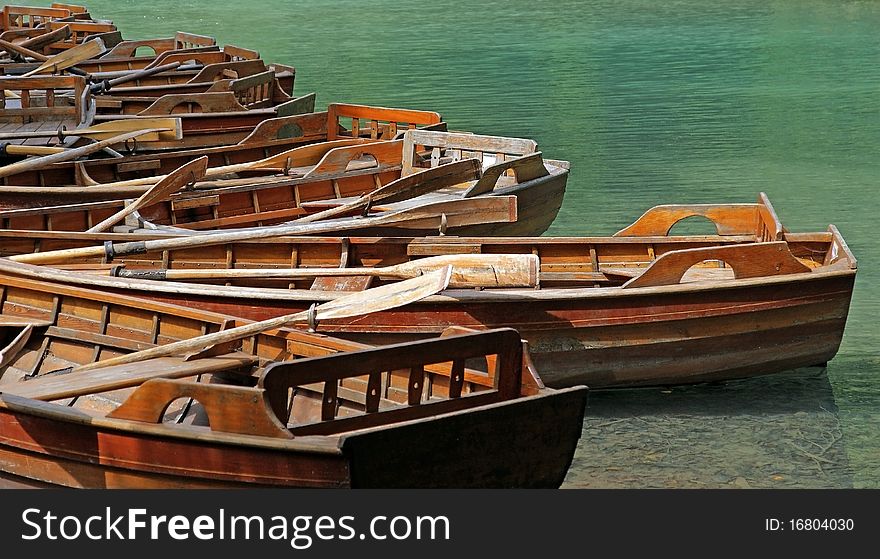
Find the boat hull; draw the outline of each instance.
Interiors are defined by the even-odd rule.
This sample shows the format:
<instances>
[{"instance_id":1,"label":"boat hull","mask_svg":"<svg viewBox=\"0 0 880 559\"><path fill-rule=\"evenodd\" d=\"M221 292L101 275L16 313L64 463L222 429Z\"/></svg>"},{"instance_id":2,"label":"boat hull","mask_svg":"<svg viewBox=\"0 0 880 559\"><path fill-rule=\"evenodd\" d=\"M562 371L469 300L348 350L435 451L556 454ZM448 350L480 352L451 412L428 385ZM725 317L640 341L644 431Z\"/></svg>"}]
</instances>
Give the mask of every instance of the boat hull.
<instances>
[{"instance_id":1,"label":"boat hull","mask_svg":"<svg viewBox=\"0 0 880 559\"><path fill-rule=\"evenodd\" d=\"M553 290L499 294L459 291L394 310L346 320L323 321L317 331L369 343L389 343L435 336L452 326L480 329L506 326L517 329L529 343L532 357L545 383L553 388L583 384L595 388L680 384L740 378L783 371L799 367L823 365L835 355L841 342L852 294L856 270L782 276L765 280L742 280L652 288L608 290L591 289ZM257 320L307 309L311 301L237 299L226 297L137 292L141 295Z\"/></svg>"},{"instance_id":2,"label":"boat hull","mask_svg":"<svg viewBox=\"0 0 880 559\"><path fill-rule=\"evenodd\" d=\"M276 486L305 487L557 487L562 483L576 448L586 401L586 389L581 388L516 399L457 412L329 437L299 437L289 441L243 443L240 437L227 437L222 434L170 436L163 427L127 421L98 419L74 410L4 394L0 398L0 484L31 487L60 486L88 488L202 488Z\"/></svg>"}]
</instances>

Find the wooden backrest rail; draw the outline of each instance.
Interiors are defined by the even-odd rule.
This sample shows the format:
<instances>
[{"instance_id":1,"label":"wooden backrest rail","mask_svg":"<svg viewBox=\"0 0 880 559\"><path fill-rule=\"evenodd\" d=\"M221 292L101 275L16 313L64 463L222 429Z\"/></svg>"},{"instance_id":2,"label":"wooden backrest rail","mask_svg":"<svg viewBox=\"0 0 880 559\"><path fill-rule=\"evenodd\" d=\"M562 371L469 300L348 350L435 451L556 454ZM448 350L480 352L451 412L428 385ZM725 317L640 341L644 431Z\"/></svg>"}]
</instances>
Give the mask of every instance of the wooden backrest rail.
<instances>
[{"instance_id":1,"label":"wooden backrest rail","mask_svg":"<svg viewBox=\"0 0 880 559\"><path fill-rule=\"evenodd\" d=\"M779 241L784 239L784 229L775 211L766 194L761 192L758 199L758 218L756 228L756 234L761 241Z\"/></svg>"},{"instance_id":2,"label":"wooden backrest rail","mask_svg":"<svg viewBox=\"0 0 880 559\"><path fill-rule=\"evenodd\" d=\"M415 128L421 125L431 125L441 122L440 115L435 112L334 103L328 106L328 139L335 139L341 137L360 137L366 134L373 139L393 139L397 134L399 129L406 129ZM351 118L351 130L344 129L340 123L340 118Z\"/></svg>"},{"instance_id":3,"label":"wooden backrest rail","mask_svg":"<svg viewBox=\"0 0 880 559\"><path fill-rule=\"evenodd\" d=\"M431 167L440 164L443 159L443 153L453 160L474 157L482 161L488 156L493 156L495 164L500 163L511 157L518 157L537 152L537 143L532 140L527 139L422 130L415 129L404 132L404 173L414 172L416 154L417 150L431 150Z\"/></svg>"},{"instance_id":4,"label":"wooden backrest rail","mask_svg":"<svg viewBox=\"0 0 880 559\"><path fill-rule=\"evenodd\" d=\"M17 91L20 95L19 108L7 108L5 97L0 97L0 117L21 117L24 122L29 122L34 117L39 117L33 120L64 120L69 119L81 122L85 119L86 109L83 102L86 83L84 78L77 76L35 76L31 77L6 77L0 78L2 89ZM56 92L61 90L73 90L74 105L56 104L57 97ZM33 105L34 101L39 98L41 105Z\"/></svg>"},{"instance_id":5,"label":"wooden backrest rail","mask_svg":"<svg viewBox=\"0 0 880 559\"><path fill-rule=\"evenodd\" d=\"M499 329L485 332L413 342L403 343L317 358L310 358L268 366L257 384L266 390L272 408L283 422L288 418L288 389L318 382L324 382L322 417L324 422L336 419L337 389L340 379L369 375L366 409L367 414L378 413L381 395L381 376L383 371L409 370L409 408L431 406L423 403L425 367L431 364L452 362L450 381L450 394L455 398L455 387L464 381L464 364L466 359L497 355L495 370L490 372L494 379L493 397L502 400L518 397L521 391L522 347L519 333L512 329Z\"/></svg>"},{"instance_id":6,"label":"wooden backrest rail","mask_svg":"<svg viewBox=\"0 0 880 559\"><path fill-rule=\"evenodd\" d=\"M233 93L240 104L248 109L255 108L264 108L273 106L276 102L282 102L288 99L287 95L280 92L277 88L275 74L271 69L261 73L235 79L218 81L205 92L212 93L228 91Z\"/></svg>"},{"instance_id":7,"label":"wooden backrest rail","mask_svg":"<svg viewBox=\"0 0 880 559\"><path fill-rule=\"evenodd\" d=\"M56 19L69 17L71 13L69 10L61 8L44 8L6 5L0 13L0 29L8 29L18 27L24 27L33 28Z\"/></svg>"}]
</instances>

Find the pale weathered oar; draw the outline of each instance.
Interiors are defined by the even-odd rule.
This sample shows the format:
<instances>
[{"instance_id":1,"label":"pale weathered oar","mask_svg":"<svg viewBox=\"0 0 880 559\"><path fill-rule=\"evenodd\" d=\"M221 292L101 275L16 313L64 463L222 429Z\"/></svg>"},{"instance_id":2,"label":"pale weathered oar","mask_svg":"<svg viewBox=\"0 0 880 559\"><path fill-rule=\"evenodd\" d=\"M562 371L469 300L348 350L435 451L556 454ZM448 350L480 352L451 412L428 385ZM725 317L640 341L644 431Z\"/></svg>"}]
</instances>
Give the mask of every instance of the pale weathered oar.
<instances>
[{"instance_id":1,"label":"pale weathered oar","mask_svg":"<svg viewBox=\"0 0 880 559\"><path fill-rule=\"evenodd\" d=\"M130 270L122 269L115 271L118 277L155 280L282 279L288 280L326 277L370 276L375 277L403 279L413 278L446 266L452 266L452 274L449 283L450 287L472 288L477 287L534 287L538 282L539 257L532 254L453 254L427 257L384 267L332 268L244 269L140 269ZM98 272L107 270L99 267Z\"/></svg>"},{"instance_id":2,"label":"pale weathered oar","mask_svg":"<svg viewBox=\"0 0 880 559\"><path fill-rule=\"evenodd\" d=\"M63 52L47 58L36 68L24 74L23 77L44 73L48 71L54 73L70 67L103 54L107 49L104 44L100 39L93 39L82 43Z\"/></svg>"},{"instance_id":3,"label":"pale weathered oar","mask_svg":"<svg viewBox=\"0 0 880 559\"><path fill-rule=\"evenodd\" d=\"M0 154L7 155L14 155L37 156L49 155L66 151L68 148L56 146L41 146L21 145L6 143L0 144Z\"/></svg>"},{"instance_id":4,"label":"pale weathered oar","mask_svg":"<svg viewBox=\"0 0 880 559\"><path fill-rule=\"evenodd\" d=\"M405 223L421 223L427 229L429 222L437 223L445 218L448 228L466 225L517 221L516 196L492 196L431 203L374 216L308 224L286 224L226 232L221 231L162 239L147 240L16 255L8 258L15 261L39 264L63 262L89 257L106 256L110 260L116 255L138 254L147 252L216 245L239 241L261 239L289 235L315 235L346 230L393 225Z\"/></svg>"},{"instance_id":5,"label":"pale weathered oar","mask_svg":"<svg viewBox=\"0 0 880 559\"><path fill-rule=\"evenodd\" d=\"M188 184L192 184L203 177L208 164L208 156L202 156L183 165L165 177L137 199L126 207L88 229L86 233L98 233L103 231L141 208L165 199Z\"/></svg>"},{"instance_id":6,"label":"pale weathered oar","mask_svg":"<svg viewBox=\"0 0 880 559\"><path fill-rule=\"evenodd\" d=\"M296 219L296 223L308 223L345 215L353 211L364 208L376 203L383 203L388 204L409 199L466 181L479 179L482 166L478 159L465 159L459 161L424 170L402 177L366 194L351 202Z\"/></svg>"},{"instance_id":7,"label":"pale weathered oar","mask_svg":"<svg viewBox=\"0 0 880 559\"><path fill-rule=\"evenodd\" d=\"M143 129L118 135L111 138L76 148L68 149L62 152L39 157L31 158L0 167L0 178L44 167L53 163L68 161L93 153L134 138L159 131L158 129Z\"/></svg>"},{"instance_id":8,"label":"pale weathered oar","mask_svg":"<svg viewBox=\"0 0 880 559\"><path fill-rule=\"evenodd\" d=\"M83 137L95 140L104 140L123 133L148 129L155 130L147 134L141 135L137 141L144 142L166 140L178 140L182 138L182 126L180 117L155 117L157 118L125 119L108 121L91 126L77 129L30 132L16 132L0 133L0 140L11 139L22 139L72 136ZM165 176L162 176L148 184L153 184Z\"/></svg>"},{"instance_id":9,"label":"pale weathered oar","mask_svg":"<svg viewBox=\"0 0 880 559\"><path fill-rule=\"evenodd\" d=\"M391 309L413 303L442 291L448 286L451 272L450 266L439 270L414 278L344 296L316 306L312 309L245 325L112 358L73 368L71 375L92 369L138 362L149 359L197 351L256 335L268 330L280 328L292 322L312 320L317 321L336 318L359 316Z\"/></svg>"}]
</instances>

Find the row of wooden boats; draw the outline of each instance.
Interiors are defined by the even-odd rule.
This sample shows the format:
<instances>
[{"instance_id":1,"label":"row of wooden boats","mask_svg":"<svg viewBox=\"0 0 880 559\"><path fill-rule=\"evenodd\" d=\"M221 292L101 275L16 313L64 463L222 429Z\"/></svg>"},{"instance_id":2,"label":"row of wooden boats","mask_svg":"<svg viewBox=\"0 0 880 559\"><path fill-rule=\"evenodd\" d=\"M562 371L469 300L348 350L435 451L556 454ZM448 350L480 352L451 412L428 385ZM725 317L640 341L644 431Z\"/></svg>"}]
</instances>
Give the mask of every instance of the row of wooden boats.
<instances>
[{"instance_id":1,"label":"row of wooden boats","mask_svg":"<svg viewBox=\"0 0 880 559\"><path fill-rule=\"evenodd\" d=\"M110 22L92 19L85 8L58 4L46 10L6 6L0 20L0 45L10 57L0 62L5 101L0 113L8 163L0 168L0 471L7 484L92 487L329 486L374 487L544 487L561 485L580 436L587 390L724 380L824 364L838 352L858 265L838 229L795 233L784 227L766 194L753 203L657 205L612 236L541 237L558 214L569 173L568 162L545 158L534 140L450 131L438 112L336 103L316 113L313 95L293 95L293 67L262 62L258 53L185 32L166 39L126 41ZM712 223L714 234L674 234L676 223L696 218Z\"/></svg>"}]
</instances>

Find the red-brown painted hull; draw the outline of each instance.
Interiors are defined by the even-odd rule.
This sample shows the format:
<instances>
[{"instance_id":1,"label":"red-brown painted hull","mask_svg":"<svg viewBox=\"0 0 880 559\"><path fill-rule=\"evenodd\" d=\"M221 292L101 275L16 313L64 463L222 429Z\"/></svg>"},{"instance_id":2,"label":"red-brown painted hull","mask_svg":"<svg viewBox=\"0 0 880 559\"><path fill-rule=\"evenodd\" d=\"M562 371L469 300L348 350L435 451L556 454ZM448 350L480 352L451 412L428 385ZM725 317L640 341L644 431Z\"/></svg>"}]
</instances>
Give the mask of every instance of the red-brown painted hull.
<instances>
[{"instance_id":1,"label":"red-brown painted hull","mask_svg":"<svg viewBox=\"0 0 880 559\"><path fill-rule=\"evenodd\" d=\"M287 441L257 441L249 445L217 433L211 437L169 436L161 427L116 420L94 420L81 412L8 395L0 395L0 470L12 478L10 483L39 486L50 485L95 488L225 487L248 486L332 487L557 487L562 483L575 451L586 401L586 390L574 389L482 406L463 413L453 413L332 437L302 437ZM310 448L310 440L322 440Z\"/></svg>"},{"instance_id":2,"label":"red-brown painted hull","mask_svg":"<svg viewBox=\"0 0 880 559\"><path fill-rule=\"evenodd\" d=\"M449 291L449 295L390 311L352 319L321 322L319 331L362 341L387 343L437 335L448 327L493 328L505 326L515 328L529 341L533 359L547 386L558 387L586 384L592 388L674 384L738 378L824 364L836 354L841 341L852 294L855 270L771 278L759 281L736 281L626 290L541 290L533 293L559 293L558 299L542 300L523 295L504 294L493 299L490 293ZM307 309L311 301L267 301L222 298L210 293L203 297L136 292L140 295L257 320Z\"/></svg>"}]
</instances>

